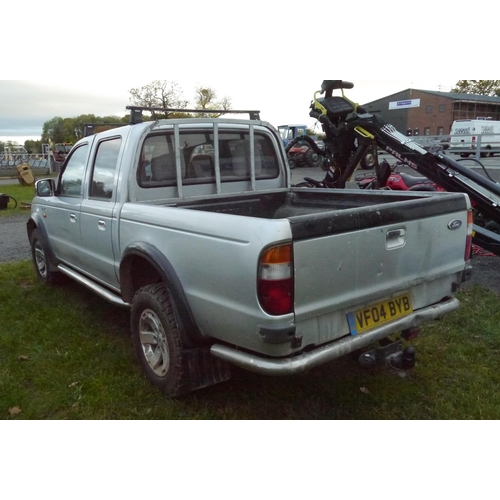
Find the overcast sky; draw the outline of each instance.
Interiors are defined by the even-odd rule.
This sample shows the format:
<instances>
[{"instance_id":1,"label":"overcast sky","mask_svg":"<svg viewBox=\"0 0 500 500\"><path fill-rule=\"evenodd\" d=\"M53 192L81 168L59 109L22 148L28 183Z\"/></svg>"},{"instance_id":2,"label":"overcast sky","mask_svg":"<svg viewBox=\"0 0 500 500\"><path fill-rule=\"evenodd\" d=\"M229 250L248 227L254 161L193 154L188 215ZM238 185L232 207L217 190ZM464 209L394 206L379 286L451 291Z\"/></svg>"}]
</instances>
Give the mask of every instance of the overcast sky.
<instances>
[{"instance_id":1,"label":"overcast sky","mask_svg":"<svg viewBox=\"0 0 500 500\"><path fill-rule=\"evenodd\" d=\"M0 67L0 140L40 139L44 122L56 116L73 117L83 114L124 116L130 97L129 90L157 79L179 82L186 99L192 99L197 85L212 86L220 97L229 96L234 109L259 109L262 118L276 126L286 123L315 123L308 117L310 101L323 80L330 78L352 81L356 87L347 93L350 99L362 104L408 88L449 91L459 79L468 78L479 70L492 78L490 66L480 65L489 58L487 51L489 33L482 33L480 52L469 58L462 43L460 51L449 49L456 33L448 6L424 0L407 11L402 10L400 2L389 0L355 6L334 2L316 5L299 2L284 4L267 0L253 0L246 9L234 8L234 2L214 0L209 5L194 1L170 3L151 1L146 10L123 8L124 3L85 1L85 7L68 15L67 5L59 0L49 0L42 4L31 4L29 17L22 12L20 3L3 7L2 19L23 19L22 37L16 23L2 22L2 39L16 41L8 55L4 50Z\"/></svg>"},{"instance_id":2,"label":"overcast sky","mask_svg":"<svg viewBox=\"0 0 500 500\"><path fill-rule=\"evenodd\" d=\"M75 117L82 114L94 114L98 116L116 115L121 116L127 114L125 107L131 103L129 89L146 84L150 81L130 78L118 81L88 80L84 82L72 81L63 81L55 83L33 80L0 80L0 141L13 140L23 142L27 138L40 139L44 122L56 116L64 117ZM287 83L287 87L280 89L281 79L279 75L252 83L245 79L239 80L235 78L230 81L215 76L211 80L207 75L207 81L185 80L182 85L185 98L192 100L197 84L211 85L218 93L219 97L226 95L231 98L233 109L256 109L261 111L261 118L276 126L286 123L315 123L308 116L310 102L315 91L319 90L324 76L318 73L315 78L310 76ZM346 93L353 101L364 103L410 87L417 88L437 89L437 85L432 82L394 80L385 82L379 81L356 81L354 89ZM445 89L450 91L451 82Z\"/></svg>"}]
</instances>

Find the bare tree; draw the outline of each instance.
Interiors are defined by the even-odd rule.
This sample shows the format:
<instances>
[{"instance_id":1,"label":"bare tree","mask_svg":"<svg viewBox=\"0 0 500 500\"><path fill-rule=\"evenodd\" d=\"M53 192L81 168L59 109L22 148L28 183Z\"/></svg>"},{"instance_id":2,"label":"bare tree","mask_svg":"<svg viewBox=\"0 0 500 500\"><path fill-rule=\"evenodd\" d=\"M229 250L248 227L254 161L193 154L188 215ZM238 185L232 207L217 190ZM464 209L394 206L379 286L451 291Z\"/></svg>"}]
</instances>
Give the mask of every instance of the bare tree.
<instances>
[{"instance_id":1,"label":"bare tree","mask_svg":"<svg viewBox=\"0 0 500 500\"><path fill-rule=\"evenodd\" d=\"M155 80L150 83L140 88L134 88L128 91L131 95L130 99L133 105L139 106L150 107L167 108L184 109L187 107L188 101L183 98L183 93L177 82L173 81L159 80ZM158 112L152 112L153 119L158 118Z\"/></svg>"},{"instance_id":2,"label":"bare tree","mask_svg":"<svg viewBox=\"0 0 500 500\"><path fill-rule=\"evenodd\" d=\"M225 96L221 100L217 100L217 95L215 90L211 87L200 86L195 89L195 97L194 99L195 109L206 110L231 110L231 101L229 97ZM204 113L203 116L217 117L221 116L221 113Z\"/></svg>"}]
</instances>

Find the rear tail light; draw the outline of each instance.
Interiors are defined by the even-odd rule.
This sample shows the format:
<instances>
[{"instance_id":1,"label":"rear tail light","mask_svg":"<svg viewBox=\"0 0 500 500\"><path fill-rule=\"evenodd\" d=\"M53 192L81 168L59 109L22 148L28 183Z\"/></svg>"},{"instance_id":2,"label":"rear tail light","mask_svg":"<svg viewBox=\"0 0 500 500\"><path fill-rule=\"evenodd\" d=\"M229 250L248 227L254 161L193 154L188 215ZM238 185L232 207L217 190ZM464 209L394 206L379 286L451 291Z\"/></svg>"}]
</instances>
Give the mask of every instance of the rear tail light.
<instances>
[{"instance_id":1,"label":"rear tail light","mask_svg":"<svg viewBox=\"0 0 500 500\"><path fill-rule=\"evenodd\" d=\"M471 209L468 210L467 219L467 231L465 251L464 259L467 261L471 258L472 248L472 244L473 222L473 213Z\"/></svg>"},{"instance_id":2,"label":"rear tail light","mask_svg":"<svg viewBox=\"0 0 500 500\"><path fill-rule=\"evenodd\" d=\"M293 259L292 244L287 244L269 248L262 253L259 260L258 277L258 296L259 302L264 311L271 315L281 315L293 313L294 295Z\"/></svg>"}]
</instances>

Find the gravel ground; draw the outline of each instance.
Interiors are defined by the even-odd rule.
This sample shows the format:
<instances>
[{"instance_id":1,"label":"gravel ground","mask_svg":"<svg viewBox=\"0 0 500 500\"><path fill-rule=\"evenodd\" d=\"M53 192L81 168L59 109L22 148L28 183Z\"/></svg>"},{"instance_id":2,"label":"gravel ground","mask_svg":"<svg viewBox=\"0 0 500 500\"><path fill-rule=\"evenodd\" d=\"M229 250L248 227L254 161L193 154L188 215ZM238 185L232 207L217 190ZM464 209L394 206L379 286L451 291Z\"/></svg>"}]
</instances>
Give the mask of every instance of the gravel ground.
<instances>
[{"instance_id":1,"label":"gravel ground","mask_svg":"<svg viewBox=\"0 0 500 500\"><path fill-rule=\"evenodd\" d=\"M0 217L0 262L4 262L27 259L31 258L31 253L26 230L26 223L29 216L24 214L13 216L4 216Z\"/></svg>"},{"instance_id":2,"label":"gravel ground","mask_svg":"<svg viewBox=\"0 0 500 500\"><path fill-rule=\"evenodd\" d=\"M22 215L0 217L0 263L16 260L31 259L31 253L26 231L26 223L29 215ZM478 285L500 294L500 258L497 256L474 255L472 260L473 270L472 279L464 286Z\"/></svg>"}]
</instances>

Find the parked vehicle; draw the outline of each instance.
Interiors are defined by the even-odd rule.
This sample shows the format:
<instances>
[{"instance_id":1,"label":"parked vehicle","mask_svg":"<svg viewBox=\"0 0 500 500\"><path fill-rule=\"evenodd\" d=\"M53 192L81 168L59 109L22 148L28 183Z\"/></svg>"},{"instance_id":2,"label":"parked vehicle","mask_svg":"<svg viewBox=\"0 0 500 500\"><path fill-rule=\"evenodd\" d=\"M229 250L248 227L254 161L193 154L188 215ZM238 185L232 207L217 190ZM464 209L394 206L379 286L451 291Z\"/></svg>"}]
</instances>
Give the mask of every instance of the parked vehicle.
<instances>
[{"instance_id":1,"label":"parked vehicle","mask_svg":"<svg viewBox=\"0 0 500 500\"><path fill-rule=\"evenodd\" d=\"M16 145L8 145L4 147L4 154L7 160L13 161L16 158L27 158L29 154L27 150L26 150L24 146Z\"/></svg>"},{"instance_id":2,"label":"parked vehicle","mask_svg":"<svg viewBox=\"0 0 500 500\"><path fill-rule=\"evenodd\" d=\"M390 172L388 178L383 180L383 186L387 189L399 191L417 191L444 192L444 189L439 186L435 183L427 178L422 176L418 177L405 173L399 171L400 168L406 166L402 163L397 161L393 166L389 166ZM376 174L372 173L359 174L355 177L355 181L361 189L376 189L380 188L379 181Z\"/></svg>"},{"instance_id":3,"label":"parked vehicle","mask_svg":"<svg viewBox=\"0 0 500 500\"><path fill-rule=\"evenodd\" d=\"M145 376L168 396L174 396L229 379L231 365L268 375L292 375L353 352L364 351L360 360L365 364L388 363L401 369L411 368L415 358L414 348L402 344L418 333L419 326L455 310L459 304L454 294L468 274L471 230L469 197L460 193L447 193L438 198L431 193L378 191L314 190L291 187L285 152L278 131L252 114L257 120L205 119L175 119L141 123L138 108L131 107L131 125L82 138L73 148L57 178L38 181L27 228L36 273L43 282L54 284L63 273L115 304L130 308L133 344Z\"/></svg>"},{"instance_id":4,"label":"parked vehicle","mask_svg":"<svg viewBox=\"0 0 500 500\"><path fill-rule=\"evenodd\" d=\"M51 148L50 152L52 160L60 163L64 162L67 156L73 147L73 143L55 143L53 147Z\"/></svg>"},{"instance_id":5,"label":"parked vehicle","mask_svg":"<svg viewBox=\"0 0 500 500\"><path fill-rule=\"evenodd\" d=\"M472 155L476 155L478 148L480 148L480 157L492 156L496 153L500 153L500 121L486 120L457 120L453 122L450 135L450 152L465 157Z\"/></svg>"},{"instance_id":6,"label":"parked vehicle","mask_svg":"<svg viewBox=\"0 0 500 500\"><path fill-rule=\"evenodd\" d=\"M296 167L318 167L320 164L320 156L311 145L308 139L313 140L307 136L307 129L306 125L280 125L278 129L284 145L285 146L290 169L294 169Z\"/></svg>"}]
</instances>

